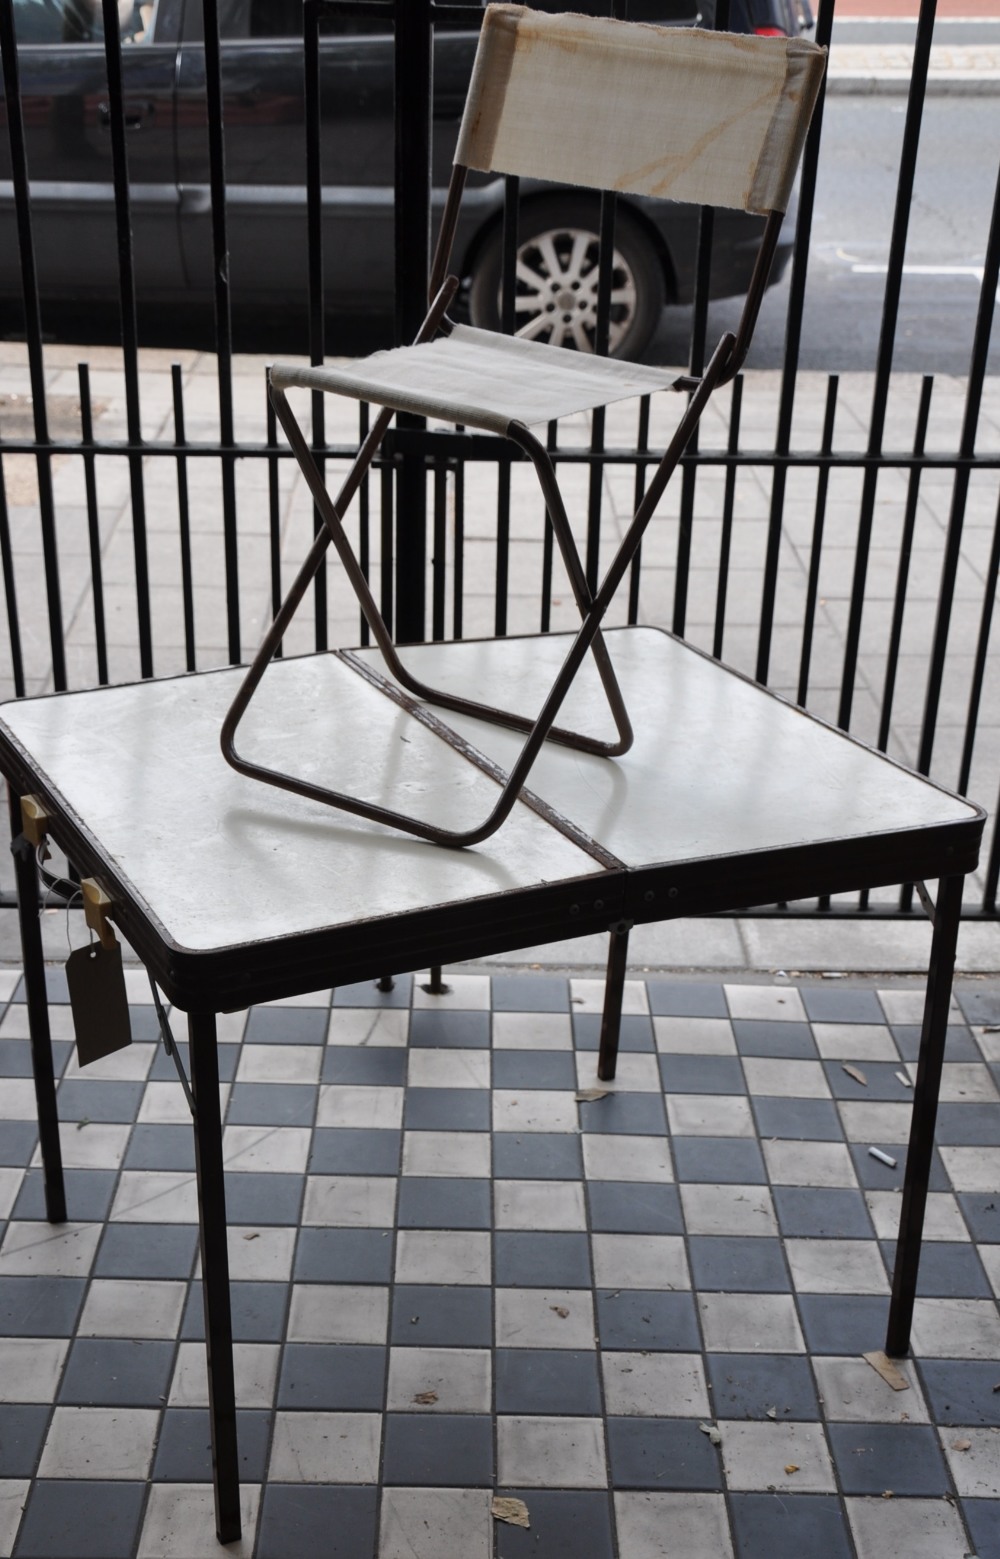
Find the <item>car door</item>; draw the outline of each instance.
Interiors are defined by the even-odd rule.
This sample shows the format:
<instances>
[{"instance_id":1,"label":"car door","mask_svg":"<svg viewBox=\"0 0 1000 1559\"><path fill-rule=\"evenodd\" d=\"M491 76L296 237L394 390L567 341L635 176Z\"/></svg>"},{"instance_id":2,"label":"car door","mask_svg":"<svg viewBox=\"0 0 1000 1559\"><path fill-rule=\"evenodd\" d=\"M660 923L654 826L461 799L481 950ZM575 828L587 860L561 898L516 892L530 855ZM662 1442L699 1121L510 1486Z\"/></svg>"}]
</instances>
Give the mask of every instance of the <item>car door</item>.
<instances>
[{"instance_id":1,"label":"car door","mask_svg":"<svg viewBox=\"0 0 1000 1559\"><path fill-rule=\"evenodd\" d=\"M118 262L106 65L99 0L13 0L28 164L33 235L41 300L113 301L118 295ZM177 216L174 139L174 96L179 0L123 0L119 7L135 272L140 298L180 292L183 282ZM20 298L20 277L8 138L0 135L0 294L4 299Z\"/></svg>"},{"instance_id":2,"label":"car door","mask_svg":"<svg viewBox=\"0 0 1000 1559\"><path fill-rule=\"evenodd\" d=\"M238 315L249 307L278 310L305 321L308 295L306 161L301 0L227 0L220 10L228 242L233 306ZM381 315L391 310L394 276L394 47L390 6L384 20L330 15L322 20L320 39L324 273L329 310ZM198 0L187 0L179 67L178 159L184 257L190 287L198 297L212 292L212 249L204 53ZM468 31L463 41L451 35L438 40L436 80L441 133L435 152L436 176L445 181L476 41Z\"/></svg>"}]
</instances>

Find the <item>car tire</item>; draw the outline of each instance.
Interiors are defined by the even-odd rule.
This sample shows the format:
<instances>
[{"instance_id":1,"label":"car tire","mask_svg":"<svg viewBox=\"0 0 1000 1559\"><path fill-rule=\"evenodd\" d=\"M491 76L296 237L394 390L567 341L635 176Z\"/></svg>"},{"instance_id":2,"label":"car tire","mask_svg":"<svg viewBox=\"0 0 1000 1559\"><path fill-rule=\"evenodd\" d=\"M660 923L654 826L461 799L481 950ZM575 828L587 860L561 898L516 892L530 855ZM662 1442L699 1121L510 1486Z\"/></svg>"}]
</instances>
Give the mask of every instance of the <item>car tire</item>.
<instances>
[{"instance_id":1,"label":"car tire","mask_svg":"<svg viewBox=\"0 0 1000 1559\"><path fill-rule=\"evenodd\" d=\"M597 318L598 260L598 206L592 201L569 195L523 205L520 215L515 333L526 338L592 352ZM619 210L616 217L610 341L611 356L640 359L658 326L666 300L663 267L651 240L628 210ZM496 225L473 263L469 291L469 311L473 325L493 330L500 329L500 286L502 255L502 224Z\"/></svg>"}]
</instances>

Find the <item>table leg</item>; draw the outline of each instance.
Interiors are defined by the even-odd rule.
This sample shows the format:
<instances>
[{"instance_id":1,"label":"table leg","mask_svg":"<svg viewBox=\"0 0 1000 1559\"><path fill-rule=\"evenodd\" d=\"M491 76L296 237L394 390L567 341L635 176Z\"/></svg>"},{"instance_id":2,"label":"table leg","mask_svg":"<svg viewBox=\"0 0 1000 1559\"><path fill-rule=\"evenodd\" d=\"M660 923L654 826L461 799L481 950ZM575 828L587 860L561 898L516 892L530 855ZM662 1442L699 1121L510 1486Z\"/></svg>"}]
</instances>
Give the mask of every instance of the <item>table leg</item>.
<instances>
[{"instance_id":1,"label":"table leg","mask_svg":"<svg viewBox=\"0 0 1000 1559\"><path fill-rule=\"evenodd\" d=\"M601 1081L613 1081L616 1072L625 979L627 970L628 945L631 923L624 921L610 928L609 952L605 994L600 1034L597 1073Z\"/></svg>"},{"instance_id":2,"label":"table leg","mask_svg":"<svg viewBox=\"0 0 1000 1559\"><path fill-rule=\"evenodd\" d=\"M65 1221L67 1217L44 962L39 914L39 883L34 848L22 833L20 797L11 785L9 793L12 842L26 998L47 1219L55 1223Z\"/></svg>"},{"instance_id":3,"label":"table leg","mask_svg":"<svg viewBox=\"0 0 1000 1559\"><path fill-rule=\"evenodd\" d=\"M934 1132L945 1047L964 880L961 876L941 879L939 885L912 1114L885 1351L897 1357L908 1352L915 1297L925 1209L934 1142Z\"/></svg>"},{"instance_id":4,"label":"table leg","mask_svg":"<svg viewBox=\"0 0 1000 1559\"><path fill-rule=\"evenodd\" d=\"M241 1534L238 1459L226 1216L215 1014L190 1013L188 1020L192 1094L195 1102L194 1123L210 1419L217 1534L221 1543L234 1542Z\"/></svg>"}]
</instances>

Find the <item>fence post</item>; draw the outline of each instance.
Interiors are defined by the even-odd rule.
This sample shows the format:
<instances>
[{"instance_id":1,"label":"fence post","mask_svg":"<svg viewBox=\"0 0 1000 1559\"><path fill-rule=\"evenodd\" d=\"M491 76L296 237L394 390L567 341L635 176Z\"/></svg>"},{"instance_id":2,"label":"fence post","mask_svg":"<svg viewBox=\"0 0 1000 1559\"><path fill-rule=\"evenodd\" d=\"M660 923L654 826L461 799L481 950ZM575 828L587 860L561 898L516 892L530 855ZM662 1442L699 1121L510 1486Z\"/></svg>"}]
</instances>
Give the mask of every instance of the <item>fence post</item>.
<instances>
[{"instance_id":1,"label":"fence post","mask_svg":"<svg viewBox=\"0 0 1000 1559\"><path fill-rule=\"evenodd\" d=\"M430 249L431 121L433 91L432 0L397 0L395 11L395 327L397 344L413 340L426 312ZM404 450L397 466L396 583L396 637L399 642L417 642L425 638L425 582L427 515L425 457L416 451ZM400 413L396 422L401 431L425 428L424 419Z\"/></svg>"}]
</instances>

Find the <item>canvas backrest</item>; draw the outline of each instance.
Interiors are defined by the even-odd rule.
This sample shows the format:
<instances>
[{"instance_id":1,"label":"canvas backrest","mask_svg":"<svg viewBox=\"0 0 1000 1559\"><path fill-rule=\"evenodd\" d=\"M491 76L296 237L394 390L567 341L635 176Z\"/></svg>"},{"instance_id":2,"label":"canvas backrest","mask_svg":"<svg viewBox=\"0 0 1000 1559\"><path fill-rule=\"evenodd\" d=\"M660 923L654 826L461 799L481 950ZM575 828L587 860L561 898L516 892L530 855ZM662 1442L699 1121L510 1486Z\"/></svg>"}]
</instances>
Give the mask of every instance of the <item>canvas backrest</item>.
<instances>
[{"instance_id":1,"label":"canvas backrest","mask_svg":"<svg viewBox=\"0 0 1000 1559\"><path fill-rule=\"evenodd\" d=\"M762 212L785 209L825 66L826 51L804 39L735 35L565 14L546 14L519 5L492 4L486 12L454 161L482 172L510 173L568 184Z\"/></svg>"}]
</instances>

